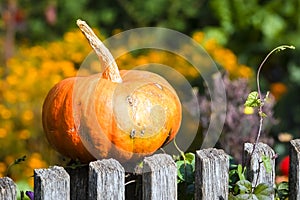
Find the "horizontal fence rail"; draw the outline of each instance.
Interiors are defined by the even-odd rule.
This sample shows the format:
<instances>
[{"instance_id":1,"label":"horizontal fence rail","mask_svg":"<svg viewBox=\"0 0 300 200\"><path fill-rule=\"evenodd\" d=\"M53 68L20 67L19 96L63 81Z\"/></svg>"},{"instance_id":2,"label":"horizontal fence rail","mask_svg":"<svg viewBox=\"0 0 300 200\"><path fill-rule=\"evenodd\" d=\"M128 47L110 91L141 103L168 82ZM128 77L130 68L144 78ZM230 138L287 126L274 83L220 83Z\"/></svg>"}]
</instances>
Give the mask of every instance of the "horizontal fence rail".
<instances>
[{"instance_id":1,"label":"horizontal fence rail","mask_svg":"<svg viewBox=\"0 0 300 200\"><path fill-rule=\"evenodd\" d=\"M119 162L113 159L105 159L92 162L87 166L72 168L65 168L57 166L50 167L46 169L34 169L34 200L76 200L87 199L92 200L108 199L125 200L123 199L166 200L174 200L178 198L177 193L177 167L171 156L166 154L155 154L144 159L142 168L137 176L140 181L140 185L136 183L135 191L128 191L125 181L126 175L124 168ZM197 151L195 163L195 199L228 199L229 171L229 157L223 150L212 148ZM244 146L244 162L248 170L248 179L254 184L264 183L275 186L275 152L267 145L263 143L259 143L253 152L253 144L247 143ZM290 171L289 176L290 200L300 199L300 139L290 141ZM0 178L0 200L17 200L17 188L13 180L8 177ZM269 157L272 165L271 173L267 173L262 162L263 157Z\"/></svg>"}]
</instances>

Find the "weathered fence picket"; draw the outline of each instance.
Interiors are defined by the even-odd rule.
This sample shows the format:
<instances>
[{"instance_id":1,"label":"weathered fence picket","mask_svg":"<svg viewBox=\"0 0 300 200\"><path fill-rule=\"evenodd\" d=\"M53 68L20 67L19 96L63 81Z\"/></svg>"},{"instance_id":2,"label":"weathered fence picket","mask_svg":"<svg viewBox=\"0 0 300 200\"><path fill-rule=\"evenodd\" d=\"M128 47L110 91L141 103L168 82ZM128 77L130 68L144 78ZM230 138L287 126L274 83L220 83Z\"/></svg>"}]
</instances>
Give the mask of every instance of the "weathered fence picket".
<instances>
[{"instance_id":1,"label":"weathered fence picket","mask_svg":"<svg viewBox=\"0 0 300 200\"><path fill-rule=\"evenodd\" d=\"M48 169L35 169L34 172L34 199L37 200L60 200L64 199L65 200L69 200L70 198L70 177L63 167L62 167L55 166Z\"/></svg>"},{"instance_id":2,"label":"weathered fence picket","mask_svg":"<svg viewBox=\"0 0 300 200\"><path fill-rule=\"evenodd\" d=\"M89 189L88 188L89 194L89 200L106 200L108 199L121 200L125 199L125 184L124 186L125 178L125 173L124 169L119 162L113 159L103 159L105 160L100 160L93 162L89 163L89 181L88 185Z\"/></svg>"},{"instance_id":3,"label":"weathered fence picket","mask_svg":"<svg viewBox=\"0 0 300 200\"><path fill-rule=\"evenodd\" d=\"M262 143L258 143L254 152L253 153L253 149L254 145L250 143L245 143L244 146L244 163L247 169L247 179L251 181L253 186L255 186L261 183L265 183L272 187L275 185L275 153L271 147L270 147L266 144ZM267 172L267 170L262 160L266 158L269 159L271 163L270 167L271 166L270 172Z\"/></svg>"},{"instance_id":4,"label":"weathered fence picket","mask_svg":"<svg viewBox=\"0 0 300 200\"><path fill-rule=\"evenodd\" d=\"M34 194L36 200L54 200L105 199L120 199L124 200L126 195L126 199L139 199L150 200L168 199L172 200L178 198L177 193L177 170L176 165L171 156L164 154L155 154L144 159L143 166L141 173L138 177L141 177L137 182L125 183L125 171L123 166L117 161L113 159L105 159L92 162L88 165L74 168L64 168L56 166L45 169L34 169ZM210 148L197 151L195 165L195 199L228 199L229 169L229 156L221 150ZM261 183L266 183L273 186L275 183L275 153L267 144L259 143L252 155L253 144L246 143L244 146L244 160L249 172L248 179L251 180L253 185ZM300 139L290 141L290 171L289 176L290 200L300 199ZM16 200L17 196L17 188L15 183L8 177L0 178L0 200ZM265 156L271 159L271 173L267 173L262 160ZM137 189L140 195L134 196L128 188L132 183L136 183Z\"/></svg>"},{"instance_id":5,"label":"weathered fence picket","mask_svg":"<svg viewBox=\"0 0 300 200\"><path fill-rule=\"evenodd\" d=\"M172 157L166 154L157 154L150 157L145 158L144 160L142 180L143 180L143 200L160 200L162 199L167 200L177 200L177 169L176 165L173 160Z\"/></svg>"},{"instance_id":6,"label":"weathered fence picket","mask_svg":"<svg viewBox=\"0 0 300 200\"><path fill-rule=\"evenodd\" d=\"M195 200L206 199L217 199L219 200L228 199L228 194L229 172L229 157L223 150L219 150L212 148L201 150L196 152L195 175Z\"/></svg>"},{"instance_id":7,"label":"weathered fence picket","mask_svg":"<svg viewBox=\"0 0 300 200\"><path fill-rule=\"evenodd\" d=\"M300 139L296 139L291 141L290 150L290 162L289 181L289 190L293 192L291 192L289 194L289 200L299 200L300 198Z\"/></svg>"},{"instance_id":8,"label":"weathered fence picket","mask_svg":"<svg viewBox=\"0 0 300 200\"><path fill-rule=\"evenodd\" d=\"M7 200L15 200L17 197L17 192L16 185L11 178L7 177L3 177L5 178L0 178L0 200L4 199Z\"/></svg>"}]
</instances>

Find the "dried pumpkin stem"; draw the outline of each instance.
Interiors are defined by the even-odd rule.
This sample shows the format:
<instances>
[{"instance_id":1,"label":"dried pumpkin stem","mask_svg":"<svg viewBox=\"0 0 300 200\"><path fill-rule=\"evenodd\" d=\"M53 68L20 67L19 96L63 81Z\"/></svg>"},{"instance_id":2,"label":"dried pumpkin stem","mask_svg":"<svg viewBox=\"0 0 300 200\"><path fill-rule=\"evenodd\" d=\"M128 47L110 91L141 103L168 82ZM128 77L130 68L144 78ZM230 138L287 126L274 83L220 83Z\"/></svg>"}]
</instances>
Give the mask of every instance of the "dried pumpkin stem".
<instances>
[{"instance_id":1,"label":"dried pumpkin stem","mask_svg":"<svg viewBox=\"0 0 300 200\"><path fill-rule=\"evenodd\" d=\"M122 82L122 79L120 75L118 67L111 53L110 52L95 34L92 29L88 26L86 22L79 19L78 18L77 23L77 24L80 29L83 33L89 42L89 43L99 58L104 68L104 70L102 73L102 78L104 78L118 83Z\"/></svg>"}]
</instances>

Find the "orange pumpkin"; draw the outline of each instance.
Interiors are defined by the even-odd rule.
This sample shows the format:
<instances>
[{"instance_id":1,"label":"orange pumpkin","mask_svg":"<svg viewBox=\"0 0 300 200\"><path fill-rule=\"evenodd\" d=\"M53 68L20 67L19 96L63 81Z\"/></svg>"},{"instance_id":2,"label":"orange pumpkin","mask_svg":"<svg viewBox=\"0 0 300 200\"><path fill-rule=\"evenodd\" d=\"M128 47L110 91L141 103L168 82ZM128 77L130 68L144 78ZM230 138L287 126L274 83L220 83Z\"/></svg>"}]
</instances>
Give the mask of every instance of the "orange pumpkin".
<instances>
[{"instance_id":1,"label":"orange pumpkin","mask_svg":"<svg viewBox=\"0 0 300 200\"><path fill-rule=\"evenodd\" d=\"M146 155L151 154L164 145L170 142L175 136L179 129L181 121L181 106L180 101L175 91L165 79L158 75L150 72L137 70L119 70L111 54L84 21L78 20L77 23L95 51L103 65L107 67L102 73L84 77L74 77L63 80L54 86L49 92L44 102L42 116L44 130L49 143L59 152L64 155L73 159L78 159L83 162L88 162L92 160L104 158L114 158L122 162L139 159Z\"/></svg>"}]
</instances>

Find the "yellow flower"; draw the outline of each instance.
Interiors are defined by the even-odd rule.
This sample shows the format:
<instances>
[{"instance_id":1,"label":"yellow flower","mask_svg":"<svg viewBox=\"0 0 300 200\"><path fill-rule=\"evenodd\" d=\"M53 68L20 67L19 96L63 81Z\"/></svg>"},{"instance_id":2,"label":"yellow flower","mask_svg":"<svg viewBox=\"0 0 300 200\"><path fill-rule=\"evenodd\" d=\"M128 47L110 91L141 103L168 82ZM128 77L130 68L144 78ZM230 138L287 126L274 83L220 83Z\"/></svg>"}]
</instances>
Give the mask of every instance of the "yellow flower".
<instances>
[{"instance_id":1,"label":"yellow flower","mask_svg":"<svg viewBox=\"0 0 300 200\"><path fill-rule=\"evenodd\" d=\"M239 64L238 61L237 56L229 49L225 48L218 44L216 40L211 38L207 39L205 38L205 34L202 32L197 32L193 34L193 39L194 39L201 45L202 45L215 62L216 62L228 72L231 78L243 77L244 78L249 78L249 79L253 77L253 72L251 68L244 65Z\"/></svg>"},{"instance_id":2,"label":"yellow flower","mask_svg":"<svg viewBox=\"0 0 300 200\"><path fill-rule=\"evenodd\" d=\"M251 107L245 106L244 109L244 114L249 115L253 114L254 113L254 109Z\"/></svg>"},{"instance_id":3,"label":"yellow flower","mask_svg":"<svg viewBox=\"0 0 300 200\"><path fill-rule=\"evenodd\" d=\"M1 114L2 119L7 119L11 118L12 114L12 112L10 110L3 107L0 111L0 116Z\"/></svg>"},{"instance_id":4,"label":"yellow flower","mask_svg":"<svg viewBox=\"0 0 300 200\"><path fill-rule=\"evenodd\" d=\"M7 135L7 130L3 128L0 128L0 139L3 138L5 138Z\"/></svg>"},{"instance_id":5,"label":"yellow flower","mask_svg":"<svg viewBox=\"0 0 300 200\"><path fill-rule=\"evenodd\" d=\"M253 77L253 70L249 67L244 65L240 65L238 69L239 75L239 77L248 78L248 79Z\"/></svg>"},{"instance_id":6,"label":"yellow flower","mask_svg":"<svg viewBox=\"0 0 300 200\"><path fill-rule=\"evenodd\" d=\"M15 75L9 75L6 79L8 84L11 85L17 85L19 82L18 77Z\"/></svg>"},{"instance_id":7,"label":"yellow flower","mask_svg":"<svg viewBox=\"0 0 300 200\"><path fill-rule=\"evenodd\" d=\"M28 130L21 130L18 136L19 139L24 140L28 139L30 136L30 131Z\"/></svg>"},{"instance_id":8,"label":"yellow flower","mask_svg":"<svg viewBox=\"0 0 300 200\"><path fill-rule=\"evenodd\" d=\"M33 119L34 115L32 111L30 110L25 110L22 115L22 119L25 121L29 121Z\"/></svg>"},{"instance_id":9,"label":"yellow flower","mask_svg":"<svg viewBox=\"0 0 300 200\"><path fill-rule=\"evenodd\" d=\"M202 32L195 32L192 37L195 41L199 43L203 42L204 37L204 33Z\"/></svg>"},{"instance_id":10,"label":"yellow flower","mask_svg":"<svg viewBox=\"0 0 300 200\"><path fill-rule=\"evenodd\" d=\"M214 52L212 51L218 48L216 41L217 40L211 39L207 40L204 44L204 48L210 53Z\"/></svg>"},{"instance_id":11,"label":"yellow flower","mask_svg":"<svg viewBox=\"0 0 300 200\"><path fill-rule=\"evenodd\" d=\"M9 88L8 88L4 90L3 95L5 101L11 104L14 104L15 103L17 99L17 95L15 91L9 90ZM1 110L0 112L2 112Z\"/></svg>"},{"instance_id":12,"label":"yellow flower","mask_svg":"<svg viewBox=\"0 0 300 200\"><path fill-rule=\"evenodd\" d=\"M47 163L46 165L45 161L43 161L41 155L38 153L33 153L29 158L27 162L29 167L32 169L44 168L47 167Z\"/></svg>"}]
</instances>

